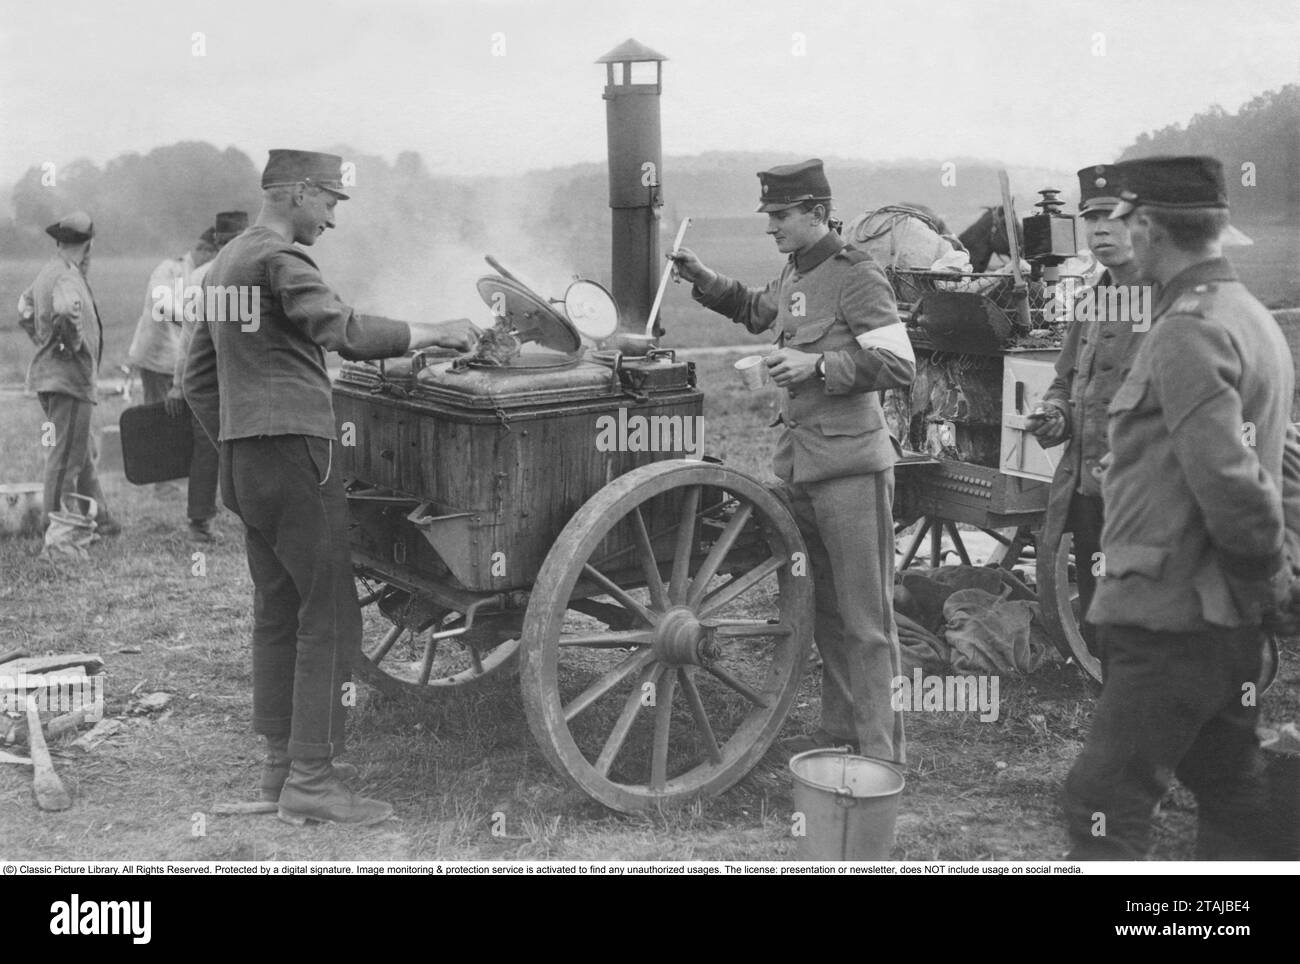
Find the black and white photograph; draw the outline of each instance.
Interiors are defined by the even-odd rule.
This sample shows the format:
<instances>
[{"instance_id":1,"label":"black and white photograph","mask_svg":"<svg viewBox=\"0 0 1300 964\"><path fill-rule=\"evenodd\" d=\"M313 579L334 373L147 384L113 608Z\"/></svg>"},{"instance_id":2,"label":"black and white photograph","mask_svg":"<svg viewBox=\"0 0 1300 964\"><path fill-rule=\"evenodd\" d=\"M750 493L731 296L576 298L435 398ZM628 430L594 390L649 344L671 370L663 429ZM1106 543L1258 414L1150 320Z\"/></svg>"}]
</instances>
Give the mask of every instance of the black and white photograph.
<instances>
[{"instance_id":1,"label":"black and white photograph","mask_svg":"<svg viewBox=\"0 0 1300 964\"><path fill-rule=\"evenodd\" d=\"M674 1L414 0L0 3L0 858L6 875L300 876L334 874L1049 876L1295 873L1300 867L1300 11L1294 0ZM1250 935L1250 909L1222 886L1189 904L1147 885L1095 923L1105 934ZM49 909L49 933L149 937L139 915L114 917L84 890Z\"/></svg>"}]
</instances>

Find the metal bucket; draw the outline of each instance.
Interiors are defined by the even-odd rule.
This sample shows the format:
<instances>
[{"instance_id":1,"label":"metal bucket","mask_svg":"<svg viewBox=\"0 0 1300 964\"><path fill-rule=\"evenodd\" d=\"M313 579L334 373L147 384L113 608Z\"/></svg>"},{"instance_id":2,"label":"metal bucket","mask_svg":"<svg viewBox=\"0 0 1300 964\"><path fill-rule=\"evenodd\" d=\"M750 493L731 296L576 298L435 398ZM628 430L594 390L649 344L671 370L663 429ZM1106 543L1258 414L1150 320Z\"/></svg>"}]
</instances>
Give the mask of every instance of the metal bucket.
<instances>
[{"instance_id":1,"label":"metal bucket","mask_svg":"<svg viewBox=\"0 0 1300 964\"><path fill-rule=\"evenodd\" d=\"M795 779L793 799L796 814L803 814L803 835L797 837L799 859L809 861L886 859L893 848L899 796L904 786L903 776L886 764L850 753L847 748L813 750L798 754L791 759L789 765Z\"/></svg>"},{"instance_id":2,"label":"metal bucket","mask_svg":"<svg viewBox=\"0 0 1300 964\"><path fill-rule=\"evenodd\" d=\"M42 531L43 513L43 483L8 483L0 484L0 537L35 535Z\"/></svg>"}]
</instances>

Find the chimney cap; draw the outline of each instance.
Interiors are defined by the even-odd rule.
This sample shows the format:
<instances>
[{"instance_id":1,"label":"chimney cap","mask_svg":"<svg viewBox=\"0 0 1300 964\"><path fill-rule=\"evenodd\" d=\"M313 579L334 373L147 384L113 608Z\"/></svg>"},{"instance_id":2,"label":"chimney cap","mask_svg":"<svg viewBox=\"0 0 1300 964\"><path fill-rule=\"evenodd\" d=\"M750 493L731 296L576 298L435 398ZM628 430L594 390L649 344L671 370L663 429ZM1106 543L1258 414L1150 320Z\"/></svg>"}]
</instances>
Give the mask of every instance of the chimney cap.
<instances>
[{"instance_id":1,"label":"chimney cap","mask_svg":"<svg viewBox=\"0 0 1300 964\"><path fill-rule=\"evenodd\" d=\"M632 38L630 38L594 62L596 63L645 62L654 61L666 61L668 58Z\"/></svg>"}]
</instances>

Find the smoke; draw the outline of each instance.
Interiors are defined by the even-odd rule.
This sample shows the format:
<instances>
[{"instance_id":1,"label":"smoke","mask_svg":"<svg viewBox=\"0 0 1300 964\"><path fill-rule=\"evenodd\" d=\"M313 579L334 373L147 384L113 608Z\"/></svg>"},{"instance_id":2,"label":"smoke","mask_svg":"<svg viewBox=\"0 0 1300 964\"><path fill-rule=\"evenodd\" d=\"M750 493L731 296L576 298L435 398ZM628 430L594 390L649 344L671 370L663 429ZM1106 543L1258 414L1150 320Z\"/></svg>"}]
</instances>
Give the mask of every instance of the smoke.
<instances>
[{"instance_id":1,"label":"smoke","mask_svg":"<svg viewBox=\"0 0 1300 964\"><path fill-rule=\"evenodd\" d=\"M584 266L572 263L556 250L564 245L547 242L548 197L531 188L527 179L476 181L473 187L445 188L434 210L409 211L358 208L354 224L349 223L351 212L343 207L337 230L327 233L312 251L327 281L358 311L411 321L434 321L464 317L483 328L492 326L492 313L475 288L478 279L497 273L484 258L491 255L544 299L561 299L575 276L597 277L607 271L607 264ZM608 251L608 226L601 231L604 248Z\"/></svg>"}]
</instances>

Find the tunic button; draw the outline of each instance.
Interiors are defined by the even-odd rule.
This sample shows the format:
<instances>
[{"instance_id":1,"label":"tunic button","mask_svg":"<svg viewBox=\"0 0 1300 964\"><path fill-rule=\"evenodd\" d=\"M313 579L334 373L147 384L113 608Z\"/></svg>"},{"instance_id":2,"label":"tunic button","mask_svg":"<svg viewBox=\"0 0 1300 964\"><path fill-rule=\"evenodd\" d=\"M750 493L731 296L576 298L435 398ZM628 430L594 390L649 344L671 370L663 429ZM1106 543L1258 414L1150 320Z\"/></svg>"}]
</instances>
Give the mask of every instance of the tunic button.
<instances>
[{"instance_id":1,"label":"tunic button","mask_svg":"<svg viewBox=\"0 0 1300 964\"><path fill-rule=\"evenodd\" d=\"M795 420L787 418L785 419L785 423L788 427L793 428L798 427L799 423Z\"/></svg>"},{"instance_id":2,"label":"tunic button","mask_svg":"<svg viewBox=\"0 0 1300 964\"><path fill-rule=\"evenodd\" d=\"M1099 464L1093 466L1090 471L1093 477L1100 480L1104 474L1103 468Z\"/></svg>"}]
</instances>

